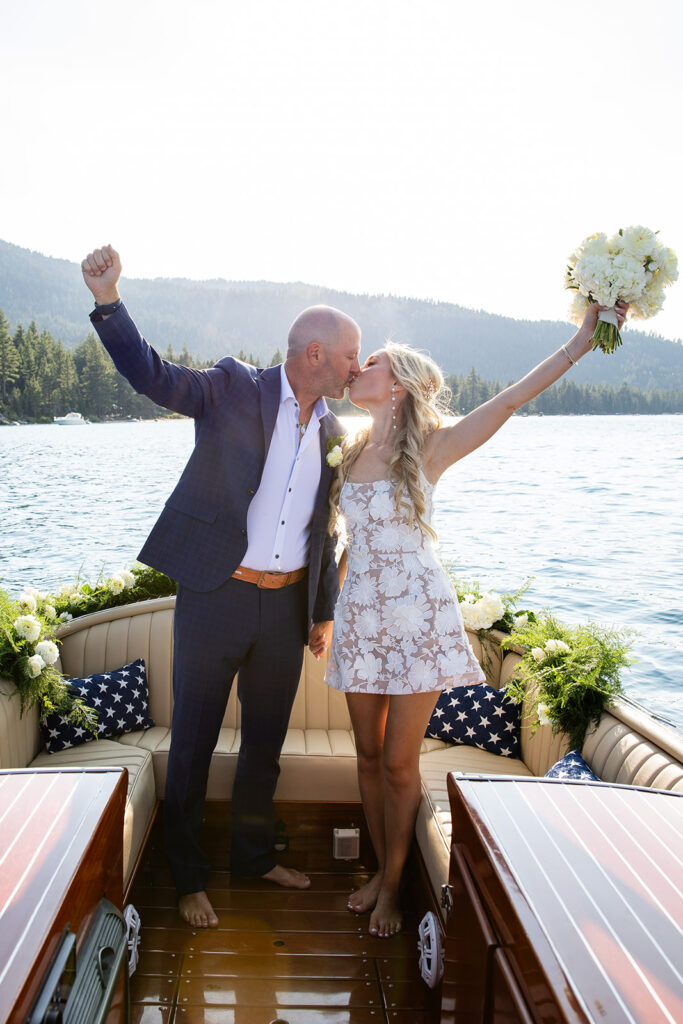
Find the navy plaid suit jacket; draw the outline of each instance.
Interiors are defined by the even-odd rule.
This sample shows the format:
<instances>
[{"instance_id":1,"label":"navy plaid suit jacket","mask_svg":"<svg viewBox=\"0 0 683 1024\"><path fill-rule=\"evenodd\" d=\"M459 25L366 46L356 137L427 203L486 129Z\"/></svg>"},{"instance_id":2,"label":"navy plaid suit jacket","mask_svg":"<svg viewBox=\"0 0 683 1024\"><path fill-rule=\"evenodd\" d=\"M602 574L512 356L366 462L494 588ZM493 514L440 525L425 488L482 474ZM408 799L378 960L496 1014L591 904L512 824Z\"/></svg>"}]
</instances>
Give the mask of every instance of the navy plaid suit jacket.
<instances>
[{"instance_id":1,"label":"navy plaid suit jacket","mask_svg":"<svg viewBox=\"0 0 683 1024\"><path fill-rule=\"evenodd\" d=\"M119 371L135 389L162 406L195 419L195 449L139 555L140 559L194 591L209 592L230 578L247 550L247 510L260 482L279 407L281 386L280 365L261 370L227 356L209 370L195 370L165 361L146 342L123 305L105 321L91 313L93 325ZM344 433L340 421L329 410L320 420L321 477L315 501L309 552L308 599L309 622L331 621L338 592L338 575L334 556L335 539L328 534L328 494L333 470L326 464L327 439Z\"/></svg>"}]
</instances>

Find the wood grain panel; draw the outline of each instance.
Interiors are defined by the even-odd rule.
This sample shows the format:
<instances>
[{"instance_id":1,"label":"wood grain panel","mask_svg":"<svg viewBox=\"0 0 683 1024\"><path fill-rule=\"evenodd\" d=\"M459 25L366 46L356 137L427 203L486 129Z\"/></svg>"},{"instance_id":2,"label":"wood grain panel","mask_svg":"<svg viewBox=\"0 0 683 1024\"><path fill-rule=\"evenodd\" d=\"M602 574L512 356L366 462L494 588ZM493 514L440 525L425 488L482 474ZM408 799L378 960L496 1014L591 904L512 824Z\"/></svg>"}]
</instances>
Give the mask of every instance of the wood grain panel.
<instances>
[{"instance_id":1,"label":"wood grain panel","mask_svg":"<svg viewBox=\"0 0 683 1024\"><path fill-rule=\"evenodd\" d=\"M379 987L376 981L346 979L294 978L269 979L265 977L258 979L208 977L204 978L181 979L178 994L178 1005L226 1006L237 1006L241 1009L250 1006L287 1008L312 1006L323 1007L368 1007L381 1008L382 1000Z\"/></svg>"},{"instance_id":2,"label":"wood grain panel","mask_svg":"<svg viewBox=\"0 0 683 1024\"><path fill-rule=\"evenodd\" d=\"M209 976L252 978L340 978L370 980L375 978L374 960L368 957L338 956L311 956L305 955L291 956L283 954L266 957L252 957L223 953L205 953L201 954L185 954L183 961L182 976L211 977ZM405 961L397 960L399 964Z\"/></svg>"}]
</instances>

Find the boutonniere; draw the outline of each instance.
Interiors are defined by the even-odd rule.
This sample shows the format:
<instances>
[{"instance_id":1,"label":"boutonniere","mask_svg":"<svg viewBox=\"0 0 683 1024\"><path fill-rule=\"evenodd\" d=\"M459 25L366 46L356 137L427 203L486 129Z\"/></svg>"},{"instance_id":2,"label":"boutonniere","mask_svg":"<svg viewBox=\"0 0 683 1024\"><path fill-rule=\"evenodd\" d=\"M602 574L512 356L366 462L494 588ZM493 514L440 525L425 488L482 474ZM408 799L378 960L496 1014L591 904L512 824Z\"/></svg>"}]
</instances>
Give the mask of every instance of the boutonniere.
<instances>
[{"instance_id":1,"label":"boutonniere","mask_svg":"<svg viewBox=\"0 0 683 1024\"><path fill-rule=\"evenodd\" d=\"M343 458L343 454L341 445L342 441L342 436L337 437L328 437L326 447L327 449L326 462L330 467L334 468L340 465Z\"/></svg>"}]
</instances>

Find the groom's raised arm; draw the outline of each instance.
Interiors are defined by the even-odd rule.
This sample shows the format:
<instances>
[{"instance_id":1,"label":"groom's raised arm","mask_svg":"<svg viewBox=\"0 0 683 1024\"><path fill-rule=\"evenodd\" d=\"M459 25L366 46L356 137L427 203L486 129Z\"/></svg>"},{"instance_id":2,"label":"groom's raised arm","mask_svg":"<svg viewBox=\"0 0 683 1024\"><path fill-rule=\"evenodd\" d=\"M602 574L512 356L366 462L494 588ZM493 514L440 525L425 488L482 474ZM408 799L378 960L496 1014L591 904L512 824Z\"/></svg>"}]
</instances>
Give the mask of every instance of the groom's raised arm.
<instances>
[{"instance_id":1,"label":"groom's raised arm","mask_svg":"<svg viewBox=\"0 0 683 1024\"><path fill-rule=\"evenodd\" d=\"M229 382L227 368L196 370L166 361L146 342L120 299L118 285L121 273L121 262L118 254L110 245L89 254L81 264L84 280L102 311L95 309L91 315L93 326L118 370L137 392L144 394L160 406L194 418L201 416L206 406L215 400L217 386L223 395ZM107 311L107 306L117 306L113 312Z\"/></svg>"}]
</instances>

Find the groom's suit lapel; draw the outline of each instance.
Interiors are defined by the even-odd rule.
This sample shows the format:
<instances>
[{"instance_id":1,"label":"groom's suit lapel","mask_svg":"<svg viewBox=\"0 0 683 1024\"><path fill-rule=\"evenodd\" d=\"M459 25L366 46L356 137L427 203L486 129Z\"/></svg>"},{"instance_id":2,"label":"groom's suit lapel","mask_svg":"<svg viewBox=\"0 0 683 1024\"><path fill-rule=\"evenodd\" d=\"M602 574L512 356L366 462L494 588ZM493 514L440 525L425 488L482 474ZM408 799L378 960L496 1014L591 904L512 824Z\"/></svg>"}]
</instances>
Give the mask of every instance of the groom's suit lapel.
<instances>
[{"instance_id":1,"label":"groom's suit lapel","mask_svg":"<svg viewBox=\"0 0 683 1024\"><path fill-rule=\"evenodd\" d=\"M280 365L267 368L257 379L259 385L261 405L261 413L264 435L264 459L267 454L271 441L279 409L281 393L281 374Z\"/></svg>"},{"instance_id":2,"label":"groom's suit lapel","mask_svg":"<svg viewBox=\"0 0 683 1024\"><path fill-rule=\"evenodd\" d=\"M316 498L315 506L317 509L327 502L332 473L332 469L327 463L327 444L328 440L332 435L332 416L328 413L320 419L320 431L319 436L321 464L321 473L319 486Z\"/></svg>"}]
</instances>

